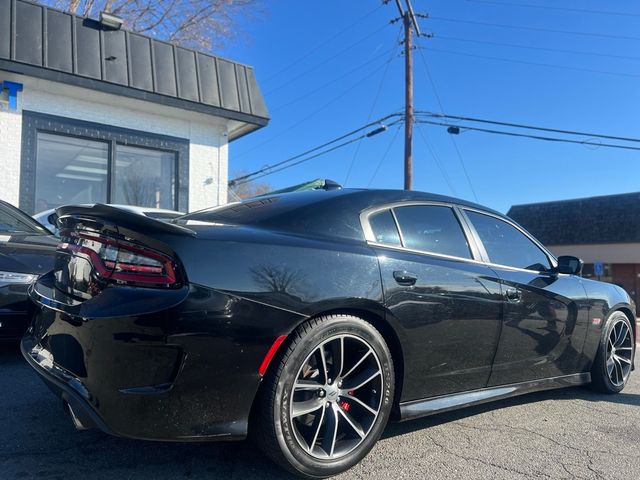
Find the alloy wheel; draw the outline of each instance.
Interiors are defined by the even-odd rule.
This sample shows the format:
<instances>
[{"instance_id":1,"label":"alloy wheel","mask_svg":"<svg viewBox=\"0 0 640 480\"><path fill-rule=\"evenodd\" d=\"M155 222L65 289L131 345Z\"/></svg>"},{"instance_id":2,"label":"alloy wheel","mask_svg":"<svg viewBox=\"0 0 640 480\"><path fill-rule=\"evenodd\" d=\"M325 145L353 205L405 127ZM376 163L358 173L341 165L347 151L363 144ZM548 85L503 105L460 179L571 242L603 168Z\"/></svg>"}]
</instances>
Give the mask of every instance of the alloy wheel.
<instances>
[{"instance_id":1,"label":"alloy wheel","mask_svg":"<svg viewBox=\"0 0 640 480\"><path fill-rule=\"evenodd\" d=\"M614 386L619 387L625 385L631 370L633 350L633 335L627 323L623 319L619 319L613 326L609 334L607 345L606 368L609 379Z\"/></svg>"},{"instance_id":2,"label":"alloy wheel","mask_svg":"<svg viewBox=\"0 0 640 480\"><path fill-rule=\"evenodd\" d=\"M296 441L303 450L316 459L328 459L332 460L345 456L359 446L367 437L380 413L384 388L384 381L379 358L373 348L362 338L352 335L344 334L329 338L316 347L303 363L299 370L291 392L290 420Z\"/></svg>"}]
</instances>

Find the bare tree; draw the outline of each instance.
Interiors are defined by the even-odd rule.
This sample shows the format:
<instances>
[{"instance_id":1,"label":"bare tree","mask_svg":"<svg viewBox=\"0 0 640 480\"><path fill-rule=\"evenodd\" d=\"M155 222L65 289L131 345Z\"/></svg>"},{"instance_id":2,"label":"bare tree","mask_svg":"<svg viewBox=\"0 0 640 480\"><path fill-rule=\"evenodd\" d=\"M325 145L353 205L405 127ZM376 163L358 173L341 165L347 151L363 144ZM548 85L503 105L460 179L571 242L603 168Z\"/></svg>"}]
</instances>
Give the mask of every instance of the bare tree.
<instances>
[{"instance_id":1,"label":"bare tree","mask_svg":"<svg viewBox=\"0 0 640 480\"><path fill-rule=\"evenodd\" d=\"M292 291L301 286L303 282L303 278L299 270L291 270L284 266L266 265L262 265L251 269L252 275L256 283L267 291L277 293L292 294Z\"/></svg>"},{"instance_id":2,"label":"bare tree","mask_svg":"<svg viewBox=\"0 0 640 480\"><path fill-rule=\"evenodd\" d=\"M228 201L232 202L268 193L274 189L270 184L263 182L250 182L232 186L228 190ZM247 172L235 172L232 178L237 178L242 176Z\"/></svg>"},{"instance_id":3,"label":"bare tree","mask_svg":"<svg viewBox=\"0 0 640 480\"><path fill-rule=\"evenodd\" d=\"M234 36L237 26L234 20L240 14L247 16L254 13L260 0L41 0L42 3L79 15L97 18L101 11L107 11L122 18L127 29L176 44L209 52L224 45L224 41Z\"/></svg>"}]
</instances>

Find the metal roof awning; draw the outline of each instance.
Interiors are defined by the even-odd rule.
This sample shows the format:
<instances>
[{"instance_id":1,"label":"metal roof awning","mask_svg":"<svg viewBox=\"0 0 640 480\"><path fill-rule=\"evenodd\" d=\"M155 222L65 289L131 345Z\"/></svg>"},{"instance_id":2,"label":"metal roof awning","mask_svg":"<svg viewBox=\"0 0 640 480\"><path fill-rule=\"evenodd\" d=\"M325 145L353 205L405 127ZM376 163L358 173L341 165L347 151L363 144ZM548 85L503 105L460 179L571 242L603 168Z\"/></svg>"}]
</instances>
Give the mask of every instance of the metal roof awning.
<instances>
[{"instance_id":1,"label":"metal roof awning","mask_svg":"<svg viewBox=\"0 0 640 480\"><path fill-rule=\"evenodd\" d=\"M63 12L24 0L0 0L0 70L13 72L202 113L237 121L241 125L229 133L230 140L266 125L269 119L267 108L251 67L224 59L174 45L122 29L116 30L103 27L98 21Z\"/></svg>"}]
</instances>

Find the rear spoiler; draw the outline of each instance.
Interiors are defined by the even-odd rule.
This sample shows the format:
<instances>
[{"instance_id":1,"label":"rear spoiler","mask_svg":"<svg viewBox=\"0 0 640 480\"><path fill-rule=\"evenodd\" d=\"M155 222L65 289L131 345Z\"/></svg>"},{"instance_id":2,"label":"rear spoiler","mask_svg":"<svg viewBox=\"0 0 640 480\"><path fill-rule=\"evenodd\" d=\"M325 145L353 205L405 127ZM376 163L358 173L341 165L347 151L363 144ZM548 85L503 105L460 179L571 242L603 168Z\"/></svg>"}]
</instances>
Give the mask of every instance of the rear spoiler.
<instances>
[{"instance_id":1,"label":"rear spoiler","mask_svg":"<svg viewBox=\"0 0 640 480\"><path fill-rule=\"evenodd\" d=\"M56 213L60 221L66 218L85 219L92 221L100 221L106 224L120 227L146 235L161 234L170 234L196 237L196 232L190 229L175 224L164 222L147 217L146 216L107 205L98 203L93 205L67 205L57 208Z\"/></svg>"}]
</instances>

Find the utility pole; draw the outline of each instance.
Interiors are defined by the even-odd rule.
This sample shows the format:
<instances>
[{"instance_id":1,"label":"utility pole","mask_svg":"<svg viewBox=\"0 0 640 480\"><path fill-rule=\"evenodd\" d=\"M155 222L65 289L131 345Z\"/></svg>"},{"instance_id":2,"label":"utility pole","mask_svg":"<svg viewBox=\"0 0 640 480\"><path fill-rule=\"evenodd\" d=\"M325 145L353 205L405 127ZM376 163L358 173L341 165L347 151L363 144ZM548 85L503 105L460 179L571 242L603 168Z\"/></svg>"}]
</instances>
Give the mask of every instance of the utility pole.
<instances>
[{"instance_id":1,"label":"utility pole","mask_svg":"<svg viewBox=\"0 0 640 480\"><path fill-rule=\"evenodd\" d=\"M414 33L419 36L421 35L418 23L410 0L405 0L406 4L406 10L403 6L401 0L394 0L397 6L404 26L404 40L405 72L405 131L404 154L404 190L412 190L412 176L413 167L412 146L414 117L413 94L413 37Z\"/></svg>"}]
</instances>

